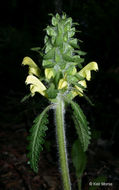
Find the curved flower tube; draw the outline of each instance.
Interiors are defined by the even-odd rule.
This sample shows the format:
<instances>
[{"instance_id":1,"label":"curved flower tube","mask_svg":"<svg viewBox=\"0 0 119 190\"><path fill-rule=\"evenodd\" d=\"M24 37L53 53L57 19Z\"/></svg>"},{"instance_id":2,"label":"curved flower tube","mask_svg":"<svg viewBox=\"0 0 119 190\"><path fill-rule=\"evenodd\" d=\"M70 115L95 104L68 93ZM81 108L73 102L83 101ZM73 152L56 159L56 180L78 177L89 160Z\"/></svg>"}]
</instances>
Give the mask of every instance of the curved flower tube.
<instances>
[{"instance_id":1,"label":"curved flower tube","mask_svg":"<svg viewBox=\"0 0 119 190\"><path fill-rule=\"evenodd\" d=\"M33 97L35 94L35 92L37 92L44 96L45 96L45 92L43 92L47 89L46 88L42 82L36 77L32 75L28 75L25 82L27 85L30 84L30 90Z\"/></svg>"},{"instance_id":2,"label":"curved flower tube","mask_svg":"<svg viewBox=\"0 0 119 190\"><path fill-rule=\"evenodd\" d=\"M89 81L91 78L91 70L97 71L98 70L98 66L96 62L91 62L88 64L82 69L78 72L79 75L85 78Z\"/></svg>"},{"instance_id":3,"label":"curved flower tube","mask_svg":"<svg viewBox=\"0 0 119 190\"><path fill-rule=\"evenodd\" d=\"M59 89L67 88L68 84L65 78L61 79L60 79L58 86L58 90Z\"/></svg>"},{"instance_id":4,"label":"curved flower tube","mask_svg":"<svg viewBox=\"0 0 119 190\"><path fill-rule=\"evenodd\" d=\"M36 75L38 78L40 75L40 69L39 68L35 63L30 57L25 57L22 62L22 65L28 65L29 67L29 75Z\"/></svg>"},{"instance_id":5,"label":"curved flower tube","mask_svg":"<svg viewBox=\"0 0 119 190\"><path fill-rule=\"evenodd\" d=\"M46 79L51 79L53 77L54 79L55 73L55 72L53 68L46 68L45 71L45 75Z\"/></svg>"},{"instance_id":6,"label":"curved flower tube","mask_svg":"<svg viewBox=\"0 0 119 190\"><path fill-rule=\"evenodd\" d=\"M78 72L79 75L85 78L89 81L91 78L91 72L92 70L97 71L98 70L98 66L96 62L91 62L88 64L82 69ZM75 89L71 91L71 94L70 92L72 99L76 96L79 95L79 96L83 96L83 89L82 88L77 86L78 85L75 85L76 91ZM79 84L83 87L86 88L87 87L86 82L85 80L82 80L77 83Z\"/></svg>"}]
</instances>

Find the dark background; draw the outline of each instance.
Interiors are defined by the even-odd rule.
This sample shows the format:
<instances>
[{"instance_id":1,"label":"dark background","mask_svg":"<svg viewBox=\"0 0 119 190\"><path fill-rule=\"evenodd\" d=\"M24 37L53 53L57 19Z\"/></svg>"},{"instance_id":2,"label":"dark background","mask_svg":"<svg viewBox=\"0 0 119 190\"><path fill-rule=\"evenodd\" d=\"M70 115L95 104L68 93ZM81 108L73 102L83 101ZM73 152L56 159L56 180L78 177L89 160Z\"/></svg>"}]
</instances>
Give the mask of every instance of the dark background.
<instances>
[{"instance_id":1,"label":"dark background","mask_svg":"<svg viewBox=\"0 0 119 190\"><path fill-rule=\"evenodd\" d=\"M41 157L39 165L39 173L36 175L31 171L27 163L26 152L27 143L26 138L29 129L35 116L42 111L45 106L49 103L39 95L29 99L26 103L20 103L22 98L29 93L29 89L25 86L24 82L27 75L27 69L21 66L21 62L25 56L29 56L38 63L39 55L35 52L31 51L30 48L35 47L43 47L43 41L45 33L44 29L50 22L51 17L47 14L65 11L67 15L72 17L74 21L80 24L77 28L83 32L77 33L76 37L80 39L84 42L80 44L81 50L88 52L85 58L85 64L91 61L96 61L99 66L99 72L92 74L92 79L88 84L88 89L87 94L96 106L92 107L82 98L76 99L83 109L90 123L92 134L92 140L87 153L88 159L87 166L83 176L84 190L89 189L88 182L100 176L105 176L107 181L113 183L113 187L103 187L100 189L117 189L116 185L119 184L119 153L118 149L119 145L119 97L118 95L119 81L119 1L107 0L103 1L99 0L64 0L34 0L8 0L1 3L0 8L0 92L1 96L0 101L0 147L1 151L0 160L1 190L34 190L41 189L55 190L61 189L60 184L60 175L58 169L58 154L56 154L56 146L54 124L52 113L50 113L50 122L43 153L41 153ZM71 150L71 145L77 137L75 133L74 126L68 115L72 114L68 108L66 117L67 123L67 132L69 155ZM69 156L71 171L71 177L73 185L73 189L76 189L76 180L74 176L74 170L71 163L70 154Z\"/></svg>"}]
</instances>

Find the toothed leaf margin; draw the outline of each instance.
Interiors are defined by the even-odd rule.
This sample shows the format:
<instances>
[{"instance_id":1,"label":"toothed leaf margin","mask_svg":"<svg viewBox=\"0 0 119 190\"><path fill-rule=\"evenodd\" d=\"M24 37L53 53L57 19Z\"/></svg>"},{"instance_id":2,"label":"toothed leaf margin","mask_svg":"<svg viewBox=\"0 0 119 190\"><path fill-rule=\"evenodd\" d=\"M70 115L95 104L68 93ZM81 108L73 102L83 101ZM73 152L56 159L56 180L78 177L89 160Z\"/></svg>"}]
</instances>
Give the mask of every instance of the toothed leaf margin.
<instances>
[{"instance_id":1,"label":"toothed leaf margin","mask_svg":"<svg viewBox=\"0 0 119 190\"><path fill-rule=\"evenodd\" d=\"M28 152L27 156L29 159L29 161L30 165L33 170L33 171L37 173L38 171L38 162L40 153L43 149L42 145L43 145L45 141L44 140L45 135L46 137L46 132L48 129L47 125L48 123L48 116L47 112L51 107L52 106L47 106L49 107L46 107L42 113L37 116L33 122L34 123L31 129L30 130L30 134L27 138L29 141L29 146L26 148L29 150L29 154Z\"/></svg>"},{"instance_id":2,"label":"toothed leaf margin","mask_svg":"<svg viewBox=\"0 0 119 190\"><path fill-rule=\"evenodd\" d=\"M84 151L86 151L88 147L88 146L90 143L91 136L90 136L91 134L90 130L89 123L86 118L82 110L78 104L72 101L70 101L71 106L73 110L73 118L77 133L82 146Z\"/></svg>"}]
</instances>

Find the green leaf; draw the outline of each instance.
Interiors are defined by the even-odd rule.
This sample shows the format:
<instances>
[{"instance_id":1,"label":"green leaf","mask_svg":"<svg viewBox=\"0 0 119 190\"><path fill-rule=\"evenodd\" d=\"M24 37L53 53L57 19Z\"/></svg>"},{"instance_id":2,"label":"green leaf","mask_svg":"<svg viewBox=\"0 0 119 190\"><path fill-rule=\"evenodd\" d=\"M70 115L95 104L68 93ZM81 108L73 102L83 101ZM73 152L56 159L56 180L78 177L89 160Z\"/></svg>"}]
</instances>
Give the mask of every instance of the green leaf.
<instances>
[{"instance_id":1,"label":"green leaf","mask_svg":"<svg viewBox=\"0 0 119 190\"><path fill-rule=\"evenodd\" d=\"M78 82L78 80L75 76L74 74L74 76L70 75L68 77L67 75L67 80L68 82L73 84L74 83Z\"/></svg>"},{"instance_id":2,"label":"green leaf","mask_svg":"<svg viewBox=\"0 0 119 190\"><path fill-rule=\"evenodd\" d=\"M83 94L84 98L86 99L91 106L94 106L94 102L93 104L92 102L88 96L84 93Z\"/></svg>"},{"instance_id":3,"label":"green leaf","mask_svg":"<svg viewBox=\"0 0 119 190\"><path fill-rule=\"evenodd\" d=\"M78 104L72 101L70 101L72 109L73 109L73 118L75 125L78 136L82 145L84 151L86 151L90 142L90 137L91 139L90 135L91 135L90 129L88 125L89 125L88 121L87 121L85 116L82 110Z\"/></svg>"},{"instance_id":4,"label":"green leaf","mask_svg":"<svg viewBox=\"0 0 119 190\"><path fill-rule=\"evenodd\" d=\"M39 47L35 47L30 49L30 50L34 51L38 52L42 49Z\"/></svg>"},{"instance_id":5,"label":"green leaf","mask_svg":"<svg viewBox=\"0 0 119 190\"><path fill-rule=\"evenodd\" d=\"M40 54L40 56L44 57L42 56L44 55L41 48L39 47L35 47L30 49L32 51L34 51Z\"/></svg>"},{"instance_id":6,"label":"green leaf","mask_svg":"<svg viewBox=\"0 0 119 190\"><path fill-rule=\"evenodd\" d=\"M83 95L83 96L88 102L91 106L94 106L94 102L93 104L92 102L88 96L83 92L79 91L81 90L75 89L77 91ZM79 87L81 88L80 85ZM85 90L87 89L82 89ZM77 84L76 83L76 85L77 85Z\"/></svg>"},{"instance_id":7,"label":"green leaf","mask_svg":"<svg viewBox=\"0 0 119 190\"><path fill-rule=\"evenodd\" d=\"M76 175L79 179L81 177L84 171L86 166L86 162L87 160L86 155L83 150L80 142L78 138L73 144L71 153L72 157L72 161L76 171Z\"/></svg>"},{"instance_id":8,"label":"green leaf","mask_svg":"<svg viewBox=\"0 0 119 190\"><path fill-rule=\"evenodd\" d=\"M68 66L68 63L65 69L66 69L65 73L66 71L67 75L73 75L75 67L74 65L70 65L70 63ZM75 70L75 72L76 72L76 71Z\"/></svg>"},{"instance_id":9,"label":"green leaf","mask_svg":"<svg viewBox=\"0 0 119 190\"><path fill-rule=\"evenodd\" d=\"M62 58L61 52L60 51L58 47L55 52L55 61L58 62L56 63L61 62Z\"/></svg>"},{"instance_id":10,"label":"green leaf","mask_svg":"<svg viewBox=\"0 0 119 190\"><path fill-rule=\"evenodd\" d=\"M65 61L70 62L75 62L74 58L72 57L74 56L70 56L66 54L63 54L62 56Z\"/></svg>"},{"instance_id":11,"label":"green leaf","mask_svg":"<svg viewBox=\"0 0 119 190\"><path fill-rule=\"evenodd\" d=\"M20 102L23 103L24 102L31 97L31 93L27 95L22 98Z\"/></svg>"},{"instance_id":12,"label":"green leaf","mask_svg":"<svg viewBox=\"0 0 119 190\"><path fill-rule=\"evenodd\" d=\"M82 89L83 89L84 92L86 90L85 87L80 84L81 83L72 82L72 84L77 86ZM83 94L83 93L82 92L82 94Z\"/></svg>"},{"instance_id":13,"label":"green leaf","mask_svg":"<svg viewBox=\"0 0 119 190\"><path fill-rule=\"evenodd\" d=\"M33 123L34 123L31 129L30 130L30 135L28 136L29 144L28 148L29 152L27 156L28 156L30 163L31 168L37 173L38 171L38 162L40 153L42 150L43 149L42 146L44 143L44 138L46 134L46 131L49 129L47 128L48 120L47 118L48 116L46 112L52 107L50 106L48 106L48 107L44 109L44 110L41 114L37 116Z\"/></svg>"},{"instance_id":14,"label":"green leaf","mask_svg":"<svg viewBox=\"0 0 119 190\"><path fill-rule=\"evenodd\" d=\"M75 48L79 49L79 45L78 44L77 45L78 41L75 37L73 40L72 38L69 42L70 45L74 48Z\"/></svg>"},{"instance_id":15,"label":"green leaf","mask_svg":"<svg viewBox=\"0 0 119 190\"><path fill-rule=\"evenodd\" d=\"M57 18L53 16L52 19L52 25L55 26L58 24L58 19L55 19Z\"/></svg>"},{"instance_id":16,"label":"green leaf","mask_svg":"<svg viewBox=\"0 0 119 190\"><path fill-rule=\"evenodd\" d=\"M81 58L77 61L79 65L79 69L80 68L80 64L84 62L84 58Z\"/></svg>"},{"instance_id":17,"label":"green leaf","mask_svg":"<svg viewBox=\"0 0 119 190\"><path fill-rule=\"evenodd\" d=\"M54 60L43 60L43 67L47 68L51 68L56 64L52 61Z\"/></svg>"},{"instance_id":18,"label":"green leaf","mask_svg":"<svg viewBox=\"0 0 119 190\"><path fill-rule=\"evenodd\" d=\"M79 82L80 80L84 80L86 79L77 73L74 75L78 78Z\"/></svg>"},{"instance_id":19,"label":"green leaf","mask_svg":"<svg viewBox=\"0 0 119 190\"><path fill-rule=\"evenodd\" d=\"M55 76L54 81L56 88L58 88L58 85L59 81L62 77L62 73L60 72L61 71L57 72Z\"/></svg>"},{"instance_id":20,"label":"green leaf","mask_svg":"<svg viewBox=\"0 0 119 190\"><path fill-rule=\"evenodd\" d=\"M79 55L76 55L72 57L74 62L80 63L81 61L82 63L82 57L81 59Z\"/></svg>"},{"instance_id":21,"label":"green leaf","mask_svg":"<svg viewBox=\"0 0 119 190\"><path fill-rule=\"evenodd\" d=\"M55 85L52 83L51 82L50 86L46 91L46 93L49 99L53 99L56 98L58 90L55 89Z\"/></svg>"},{"instance_id":22,"label":"green leaf","mask_svg":"<svg viewBox=\"0 0 119 190\"><path fill-rule=\"evenodd\" d=\"M55 48L53 48L47 52L44 56L43 58L46 60L49 59L54 59L55 53Z\"/></svg>"},{"instance_id":23,"label":"green leaf","mask_svg":"<svg viewBox=\"0 0 119 190\"><path fill-rule=\"evenodd\" d=\"M87 53L83 51L79 50L74 50L74 53L76 53L80 55L86 55Z\"/></svg>"},{"instance_id":24,"label":"green leaf","mask_svg":"<svg viewBox=\"0 0 119 190\"><path fill-rule=\"evenodd\" d=\"M62 48L63 44L63 34L62 33L58 33L57 37L55 41L55 46L58 47Z\"/></svg>"},{"instance_id":25,"label":"green leaf","mask_svg":"<svg viewBox=\"0 0 119 190\"><path fill-rule=\"evenodd\" d=\"M56 34L55 27L47 26L46 31L49 36L56 36Z\"/></svg>"}]
</instances>

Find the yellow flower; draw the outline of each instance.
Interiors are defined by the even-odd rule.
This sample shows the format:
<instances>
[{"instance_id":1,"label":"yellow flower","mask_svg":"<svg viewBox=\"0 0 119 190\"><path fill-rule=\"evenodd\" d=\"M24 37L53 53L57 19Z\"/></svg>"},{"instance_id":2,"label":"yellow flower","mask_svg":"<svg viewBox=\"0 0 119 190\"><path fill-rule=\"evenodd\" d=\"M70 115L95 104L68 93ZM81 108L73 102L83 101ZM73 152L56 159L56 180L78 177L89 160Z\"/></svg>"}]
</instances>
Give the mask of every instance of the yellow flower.
<instances>
[{"instance_id":1,"label":"yellow flower","mask_svg":"<svg viewBox=\"0 0 119 190\"><path fill-rule=\"evenodd\" d=\"M97 71L98 70L98 66L96 62L91 62L88 64L82 69L78 72L79 75L85 78L89 81L91 78L91 70Z\"/></svg>"},{"instance_id":2,"label":"yellow flower","mask_svg":"<svg viewBox=\"0 0 119 190\"><path fill-rule=\"evenodd\" d=\"M53 68L46 68L45 71L45 76L47 79L51 79L52 76L54 79L55 73Z\"/></svg>"},{"instance_id":3,"label":"yellow flower","mask_svg":"<svg viewBox=\"0 0 119 190\"><path fill-rule=\"evenodd\" d=\"M39 77L40 75L40 69L39 68L35 63L30 57L25 57L22 62L23 65L28 65L29 67L29 75L35 75Z\"/></svg>"},{"instance_id":4,"label":"yellow flower","mask_svg":"<svg viewBox=\"0 0 119 190\"><path fill-rule=\"evenodd\" d=\"M82 69L78 72L79 75L85 78L89 81L91 78L91 70L97 71L98 70L98 66L96 62L91 62L88 64ZM83 89L76 85L75 86L76 90L72 90L71 93L72 98L73 98L78 95L81 96L83 96ZM85 80L82 80L77 83L81 84L85 89L87 87L86 82Z\"/></svg>"},{"instance_id":5,"label":"yellow flower","mask_svg":"<svg viewBox=\"0 0 119 190\"><path fill-rule=\"evenodd\" d=\"M68 84L65 78L59 80L58 89L67 88Z\"/></svg>"},{"instance_id":6,"label":"yellow flower","mask_svg":"<svg viewBox=\"0 0 119 190\"><path fill-rule=\"evenodd\" d=\"M46 88L42 82L36 77L32 75L28 75L28 77L27 77L25 82L27 85L30 84L30 90L33 97L35 94L35 92L37 92L44 96L45 96L45 92L43 92L47 89Z\"/></svg>"}]
</instances>

